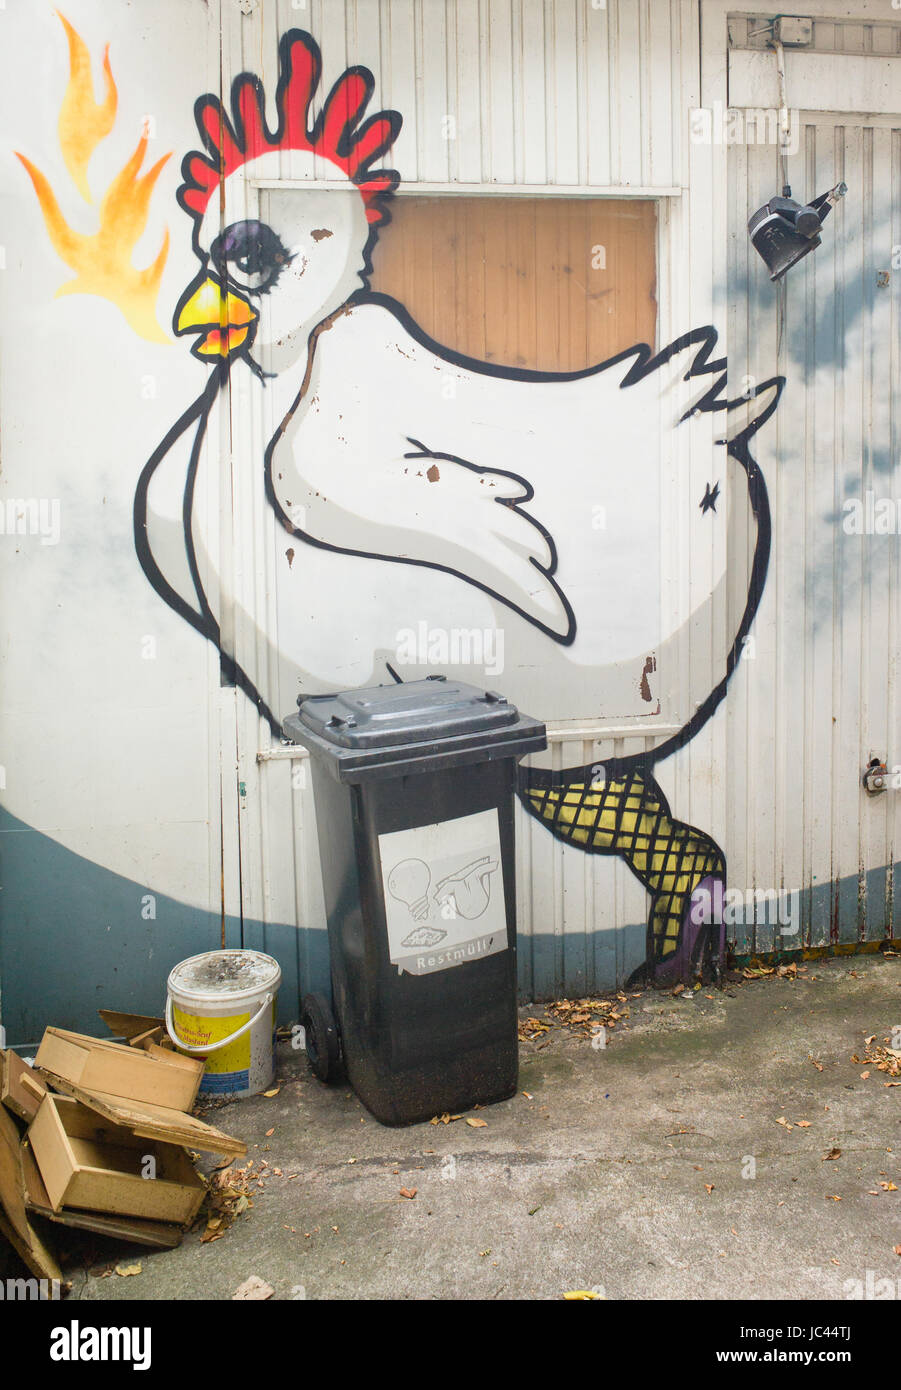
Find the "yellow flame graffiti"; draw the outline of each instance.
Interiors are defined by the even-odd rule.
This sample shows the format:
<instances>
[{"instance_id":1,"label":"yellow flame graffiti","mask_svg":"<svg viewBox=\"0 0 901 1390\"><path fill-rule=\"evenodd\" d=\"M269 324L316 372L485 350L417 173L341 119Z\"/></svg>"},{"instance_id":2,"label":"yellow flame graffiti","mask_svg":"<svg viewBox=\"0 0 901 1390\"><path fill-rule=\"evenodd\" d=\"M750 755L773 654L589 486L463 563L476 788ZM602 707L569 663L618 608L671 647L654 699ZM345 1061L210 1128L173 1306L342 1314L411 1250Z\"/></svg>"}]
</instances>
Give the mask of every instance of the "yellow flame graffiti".
<instances>
[{"instance_id":1,"label":"yellow flame graffiti","mask_svg":"<svg viewBox=\"0 0 901 1390\"><path fill-rule=\"evenodd\" d=\"M35 189L50 239L59 257L76 272L76 277L59 287L56 295L89 294L105 297L119 308L134 331L149 341L171 342L158 323L155 306L169 248L169 231L165 229L161 248L151 264L140 270L132 264L131 256L146 227L151 196L160 173L172 152L163 156L144 173L140 172L148 142L145 132L129 160L111 182L100 204L97 231L89 236L72 230L45 175L19 151L15 151ZM83 41L61 13L57 12L69 39L70 79L60 112L60 143L66 166L82 196L91 201L86 169L94 149L113 127L118 97L106 49L103 57L107 96L101 105L94 100L89 53Z\"/></svg>"},{"instance_id":2,"label":"yellow flame graffiti","mask_svg":"<svg viewBox=\"0 0 901 1390\"><path fill-rule=\"evenodd\" d=\"M60 145L66 166L73 180L86 202L93 202L87 179L87 167L94 149L112 131L117 109L118 97L109 59L109 43L104 47L103 64L105 99L100 105L95 101L90 56L87 46L64 16L55 11L65 29L69 45L70 79L60 110L58 127Z\"/></svg>"}]
</instances>

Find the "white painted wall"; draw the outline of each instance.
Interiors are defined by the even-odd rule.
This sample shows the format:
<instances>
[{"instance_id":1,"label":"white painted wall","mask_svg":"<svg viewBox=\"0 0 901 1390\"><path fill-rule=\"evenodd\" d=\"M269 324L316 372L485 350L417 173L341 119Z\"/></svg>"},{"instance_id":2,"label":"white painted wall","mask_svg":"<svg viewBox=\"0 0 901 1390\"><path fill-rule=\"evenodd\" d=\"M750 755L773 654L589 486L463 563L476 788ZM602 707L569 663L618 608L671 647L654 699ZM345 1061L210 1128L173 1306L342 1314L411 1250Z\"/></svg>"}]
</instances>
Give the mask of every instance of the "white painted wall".
<instances>
[{"instance_id":1,"label":"white painted wall","mask_svg":"<svg viewBox=\"0 0 901 1390\"><path fill-rule=\"evenodd\" d=\"M874 120L853 115L860 83L843 52L861 39L854 63L895 64L883 2L810 0L804 11L821 19L823 80L842 94L810 115L791 178L810 195L845 176L850 198L828 224L822 250L792 273L782 343L775 295L743 235L746 213L778 187L771 153L691 140L690 112L729 103L728 5L720 0L556 0L364 0L220 6L200 0L159 0L150 7L72 0L65 12L94 55L95 83L107 40L120 97L117 123L88 168L96 197L131 153L145 116L152 116L149 156L175 151L161 174L134 262L149 263L167 226L172 238L157 308L169 342L138 338L114 305L93 295L53 297L70 274L51 246L30 182L12 151L19 150L45 172L74 228L89 234L98 216L71 185L58 146L57 121L68 70L65 36L53 12L10 0L0 18L7 121L0 163L3 231L0 496L59 499L62 530L56 546L32 536L0 538L8 637L0 718L5 808L19 821L89 861L193 909L245 918L247 943L267 946L267 923L323 927L311 793L244 695L220 686L216 651L155 595L135 559L130 506L142 464L207 381L207 371L170 332L175 304L198 270L188 217L174 203L182 155L197 147L193 100L244 69L260 74L272 110L280 32L308 27L323 49L325 89L351 63L371 67L377 82L371 110L397 107L405 122L389 160L407 188L629 193L660 197L659 346L697 325L715 324L734 376L787 374L786 400L754 443L773 501L774 554L757 626L755 660L741 664L719 714L656 772L677 817L708 832L726 851L732 884L809 889L841 879L841 937L883 933L897 836L895 797L864 801L858 773L870 752L896 759L897 556L847 546L829 518L851 484L899 496L896 426L898 282L868 296L854 325L847 287L868 280L899 243L900 124L882 85ZM695 688L714 685L746 584L748 522L733 486L730 533L702 531L699 509L668 508L656 545L667 616L688 638L664 676L669 703L654 731L630 718L592 718L591 678L572 682L572 712L555 689L550 765L565 767L638 752L678 727ZM525 992L578 991L621 979L641 960L648 896L622 861L583 854L520 814L519 891ZM277 559L284 540L241 463L265 444L267 421L237 382L222 434L206 446L211 553L235 609L249 616L233 638L246 655L261 629L279 636ZM704 415L675 438L671 476L702 488L716 451L716 421ZM816 335L804 322L832 324L843 372L811 365ZM242 190L246 210L268 209L287 172L285 167ZM542 717L541 681L511 670L509 694ZM828 890L807 931L811 944L826 944L838 890ZM766 55L757 50L730 59L757 98ZM861 929L847 883L875 874ZM256 650L274 690L287 703L279 662ZM67 923L48 923L48 952L65 948ZM316 649L321 678L341 679L332 655ZM329 594L322 577L312 589L320 629ZM704 608L724 571L732 576L729 594ZM3 920L0 938L9 961L17 924ZM84 939L95 930L79 906L74 930ZM554 401L537 412L552 439ZM322 161L303 172L321 180L335 170ZM134 926L124 919L108 925L126 941ZM311 954L307 937L297 953L302 973ZM586 486L577 459L571 483Z\"/></svg>"}]
</instances>

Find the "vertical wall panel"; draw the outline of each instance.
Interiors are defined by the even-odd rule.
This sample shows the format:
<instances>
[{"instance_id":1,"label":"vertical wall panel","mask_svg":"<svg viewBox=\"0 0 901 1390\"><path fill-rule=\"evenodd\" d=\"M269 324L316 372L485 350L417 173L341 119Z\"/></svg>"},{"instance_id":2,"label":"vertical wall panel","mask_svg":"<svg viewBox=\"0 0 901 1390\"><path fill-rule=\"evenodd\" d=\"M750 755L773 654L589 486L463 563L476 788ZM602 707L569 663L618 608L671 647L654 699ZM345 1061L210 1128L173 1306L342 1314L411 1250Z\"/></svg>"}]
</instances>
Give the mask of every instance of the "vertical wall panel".
<instances>
[{"instance_id":1,"label":"vertical wall panel","mask_svg":"<svg viewBox=\"0 0 901 1390\"><path fill-rule=\"evenodd\" d=\"M405 122L393 156L405 182L517 183L671 188L677 182L675 154L679 121L682 0L610 0L598 9L588 0L324 0L311 0L308 9L297 9L288 0L241 17L248 65L259 71L273 67L274 35L292 27L311 27L323 51L325 89L348 62L361 62L377 75L379 101L401 111Z\"/></svg>"},{"instance_id":2,"label":"vertical wall panel","mask_svg":"<svg viewBox=\"0 0 901 1390\"><path fill-rule=\"evenodd\" d=\"M895 661L899 645L897 535L853 534L845 523L849 501L901 495L895 435L899 384L892 333L899 312L897 275L880 287L877 279L897 241L896 192L901 172L899 133L888 120L821 115L804 117L798 153L788 159L788 177L796 195L812 196L844 178L850 189L824 227L823 245L773 287L755 255L737 238L730 258L730 359L753 375L777 367L787 378L786 394L774 420L755 442L770 489L774 518L774 551L763 604L756 624L758 661L772 639L779 654L776 670L757 664L729 694L730 766L756 766L760 796L735 796L730 835L747 844L746 875L759 886L783 883L805 890L804 942L814 947L881 939L890 929L896 793L869 799L860 788L861 773L871 755L898 762ZM732 225L770 196L781 180L775 149L753 146L729 151ZM770 824L761 804L773 789L785 814ZM772 932L758 924L752 938L756 950L772 945ZM765 727L775 729L774 757L761 756ZM745 720L741 692L752 682L756 695Z\"/></svg>"}]
</instances>

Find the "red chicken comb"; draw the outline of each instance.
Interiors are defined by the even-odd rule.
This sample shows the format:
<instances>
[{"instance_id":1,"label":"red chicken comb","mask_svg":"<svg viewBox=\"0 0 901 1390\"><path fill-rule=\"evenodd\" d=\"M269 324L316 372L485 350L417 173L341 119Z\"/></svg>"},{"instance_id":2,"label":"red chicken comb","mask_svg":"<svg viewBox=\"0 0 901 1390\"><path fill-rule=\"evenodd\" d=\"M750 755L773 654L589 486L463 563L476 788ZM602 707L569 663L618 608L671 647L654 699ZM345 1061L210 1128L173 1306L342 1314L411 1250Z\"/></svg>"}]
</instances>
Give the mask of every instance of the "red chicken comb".
<instances>
[{"instance_id":1,"label":"red chicken comb","mask_svg":"<svg viewBox=\"0 0 901 1390\"><path fill-rule=\"evenodd\" d=\"M358 125L372 94L375 79L367 68L352 66L337 80L311 130L307 127L310 107L320 81L322 63L319 47L309 33L294 29L283 35L279 45L279 79L276 96L279 125L273 134L266 128L264 91L259 77L246 73L237 76L232 87L232 119L219 99L211 93L199 98L194 108L198 129L208 155L192 151L181 164L184 181L178 192L179 203L199 221L219 183L243 164L263 154L278 151L305 151L329 160L357 187L366 206L367 221L377 223L386 215L379 199L395 189L400 177L394 170L371 170L372 163L392 145L403 120L396 110L381 111Z\"/></svg>"}]
</instances>

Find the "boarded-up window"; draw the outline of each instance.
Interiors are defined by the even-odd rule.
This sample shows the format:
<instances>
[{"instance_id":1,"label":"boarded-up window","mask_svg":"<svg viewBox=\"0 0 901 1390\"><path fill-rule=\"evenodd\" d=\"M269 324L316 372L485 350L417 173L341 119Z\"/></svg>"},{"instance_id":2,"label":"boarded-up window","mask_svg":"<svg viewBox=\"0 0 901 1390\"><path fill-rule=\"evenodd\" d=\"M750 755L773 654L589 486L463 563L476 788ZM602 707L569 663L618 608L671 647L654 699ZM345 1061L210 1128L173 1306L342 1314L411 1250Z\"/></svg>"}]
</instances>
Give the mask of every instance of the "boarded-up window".
<instances>
[{"instance_id":1,"label":"boarded-up window","mask_svg":"<svg viewBox=\"0 0 901 1390\"><path fill-rule=\"evenodd\" d=\"M592 198L402 195L392 201L392 223L381 232L373 257L372 288L393 296L405 306L415 321L440 344L483 361L552 371L573 371L601 362L638 342L656 343L656 206L653 201Z\"/></svg>"}]
</instances>

